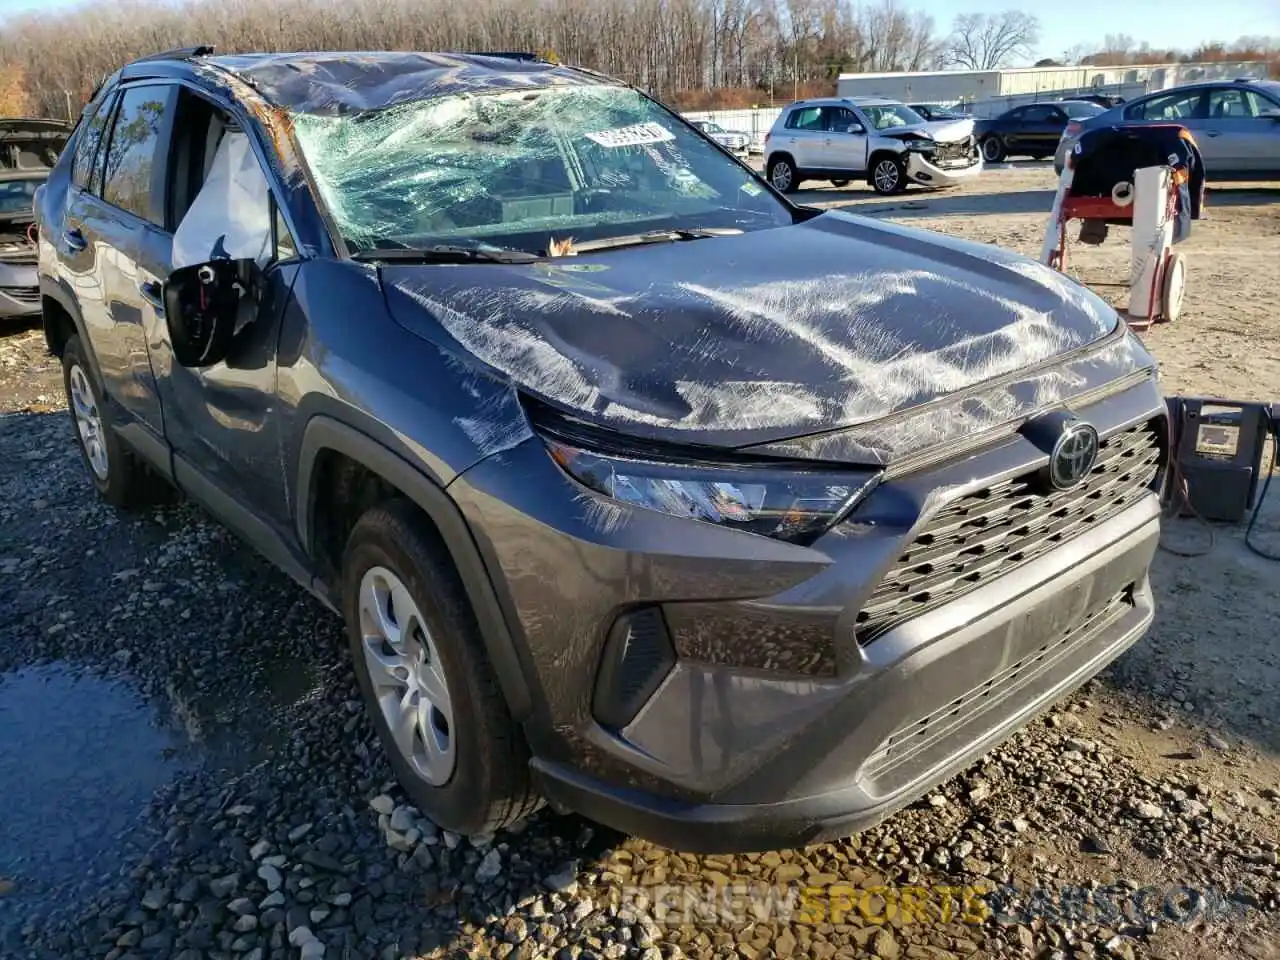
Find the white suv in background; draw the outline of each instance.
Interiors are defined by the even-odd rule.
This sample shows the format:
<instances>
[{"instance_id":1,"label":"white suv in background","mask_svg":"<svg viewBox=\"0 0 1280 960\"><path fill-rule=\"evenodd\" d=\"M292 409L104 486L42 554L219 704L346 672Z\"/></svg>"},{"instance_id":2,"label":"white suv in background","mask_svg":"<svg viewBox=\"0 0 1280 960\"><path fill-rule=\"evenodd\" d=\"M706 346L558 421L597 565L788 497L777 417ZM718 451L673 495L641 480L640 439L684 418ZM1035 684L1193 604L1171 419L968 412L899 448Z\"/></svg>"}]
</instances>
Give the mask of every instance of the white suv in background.
<instances>
[{"instance_id":1,"label":"white suv in background","mask_svg":"<svg viewBox=\"0 0 1280 960\"><path fill-rule=\"evenodd\" d=\"M770 181L780 192L793 192L805 179L825 179L840 187L855 179L865 179L880 194L895 194L911 183L932 187L950 186L981 172L982 164L973 135L973 119L929 122L901 102L880 98L856 97L802 100L785 107L765 139L765 170Z\"/></svg>"}]
</instances>

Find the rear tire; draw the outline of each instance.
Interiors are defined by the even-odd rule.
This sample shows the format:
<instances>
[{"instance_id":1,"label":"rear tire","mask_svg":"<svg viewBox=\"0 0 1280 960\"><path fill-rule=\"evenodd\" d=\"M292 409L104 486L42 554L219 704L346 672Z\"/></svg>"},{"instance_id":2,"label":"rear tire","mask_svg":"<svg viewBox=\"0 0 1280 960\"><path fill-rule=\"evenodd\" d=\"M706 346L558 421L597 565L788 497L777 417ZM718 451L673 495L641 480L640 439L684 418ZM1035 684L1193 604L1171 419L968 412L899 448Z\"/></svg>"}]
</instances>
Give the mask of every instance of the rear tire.
<instances>
[{"instance_id":1,"label":"rear tire","mask_svg":"<svg viewBox=\"0 0 1280 960\"><path fill-rule=\"evenodd\" d=\"M798 188L800 181L792 160L788 157L784 156L770 159L767 171L767 178L774 188L783 193L794 193Z\"/></svg>"},{"instance_id":2,"label":"rear tire","mask_svg":"<svg viewBox=\"0 0 1280 960\"><path fill-rule=\"evenodd\" d=\"M530 778L528 748L509 712L486 656L476 619L443 540L413 505L401 499L371 509L358 520L349 538L343 561L342 602L357 678L377 733L399 782L419 810L444 829L463 835L493 832L532 813L541 803Z\"/></svg>"},{"instance_id":3,"label":"rear tire","mask_svg":"<svg viewBox=\"0 0 1280 960\"><path fill-rule=\"evenodd\" d=\"M65 344L61 357L64 387L76 441L85 469L99 496L106 502L118 508L143 508L172 500L175 491L163 478L151 470L136 454L120 441L103 407L104 392L97 371L87 357L78 336L72 336Z\"/></svg>"},{"instance_id":4,"label":"rear tire","mask_svg":"<svg viewBox=\"0 0 1280 960\"><path fill-rule=\"evenodd\" d=\"M1004 146L997 136L989 136L982 140L980 145L984 162L990 163L997 163L1003 161L1006 157L1006 151Z\"/></svg>"}]
</instances>

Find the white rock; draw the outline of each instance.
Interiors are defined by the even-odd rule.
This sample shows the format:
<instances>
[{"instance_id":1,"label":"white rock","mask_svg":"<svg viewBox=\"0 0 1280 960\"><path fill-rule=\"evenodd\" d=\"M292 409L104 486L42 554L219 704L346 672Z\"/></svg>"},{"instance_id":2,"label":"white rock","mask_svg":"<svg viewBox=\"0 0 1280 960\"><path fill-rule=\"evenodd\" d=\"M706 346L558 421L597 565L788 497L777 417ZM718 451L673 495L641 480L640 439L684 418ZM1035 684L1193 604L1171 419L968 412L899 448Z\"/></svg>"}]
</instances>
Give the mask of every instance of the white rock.
<instances>
[{"instance_id":1,"label":"white rock","mask_svg":"<svg viewBox=\"0 0 1280 960\"><path fill-rule=\"evenodd\" d=\"M370 801L370 807L377 813L381 815L390 815L395 808L394 802L390 796L383 794L375 797Z\"/></svg>"},{"instance_id":2,"label":"white rock","mask_svg":"<svg viewBox=\"0 0 1280 960\"><path fill-rule=\"evenodd\" d=\"M289 942L292 946L299 947L308 942L316 940L315 936L309 928L305 926L299 926L290 933L288 938Z\"/></svg>"},{"instance_id":3,"label":"white rock","mask_svg":"<svg viewBox=\"0 0 1280 960\"><path fill-rule=\"evenodd\" d=\"M278 891L282 883L282 876L277 868L269 864L264 864L258 868L257 874L266 884L269 892L273 892Z\"/></svg>"},{"instance_id":4,"label":"white rock","mask_svg":"<svg viewBox=\"0 0 1280 960\"><path fill-rule=\"evenodd\" d=\"M495 849L491 849L480 862L476 870L475 877L477 881L485 882L498 876L502 868L500 853Z\"/></svg>"},{"instance_id":5,"label":"white rock","mask_svg":"<svg viewBox=\"0 0 1280 960\"><path fill-rule=\"evenodd\" d=\"M402 805L394 809L390 816L389 828L399 833L406 833L415 826L417 818L417 810L409 805Z\"/></svg>"}]
</instances>

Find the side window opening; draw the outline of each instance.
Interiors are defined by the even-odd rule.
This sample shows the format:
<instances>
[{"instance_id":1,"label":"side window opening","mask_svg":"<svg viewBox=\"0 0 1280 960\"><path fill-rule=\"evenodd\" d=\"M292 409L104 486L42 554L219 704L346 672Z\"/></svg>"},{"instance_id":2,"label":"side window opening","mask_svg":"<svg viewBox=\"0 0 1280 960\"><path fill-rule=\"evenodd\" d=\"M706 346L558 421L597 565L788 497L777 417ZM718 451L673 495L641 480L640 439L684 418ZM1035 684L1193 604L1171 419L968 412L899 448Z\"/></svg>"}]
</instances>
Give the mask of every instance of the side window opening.
<instances>
[{"instance_id":1,"label":"side window opening","mask_svg":"<svg viewBox=\"0 0 1280 960\"><path fill-rule=\"evenodd\" d=\"M93 115L79 132L72 161L72 180L75 185L96 195L101 193L102 145L117 98L114 92L105 96Z\"/></svg>"},{"instance_id":2,"label":"side window opening","mask_svg":"<svg viewBox=\"0 0 1280 960\"><path fill-rule=\"evenodd\" d=\"M163 204L158 202L165 171L162 148L167 145L174 89L163 85L146 85L125 88L120 96L109 138L102 170L102 200L163 228Z\"/></svg>"},{"instance_id":3,"label":"side window opening","mask_svg":"<svg viewBox=\"0 0 1280 960\"><path fill-rule=\"evenodd\" d=\"M296 256L296 246L271 193L268 180L252 148L249 136L226 111L186 88L181 92L179 124L182 134L175 139L171 159L173 173L167 204L167 221L174 234L172 258L174 269L222 258L252 259L263 267L276 260Z\"/></svg>"}]
</instances>

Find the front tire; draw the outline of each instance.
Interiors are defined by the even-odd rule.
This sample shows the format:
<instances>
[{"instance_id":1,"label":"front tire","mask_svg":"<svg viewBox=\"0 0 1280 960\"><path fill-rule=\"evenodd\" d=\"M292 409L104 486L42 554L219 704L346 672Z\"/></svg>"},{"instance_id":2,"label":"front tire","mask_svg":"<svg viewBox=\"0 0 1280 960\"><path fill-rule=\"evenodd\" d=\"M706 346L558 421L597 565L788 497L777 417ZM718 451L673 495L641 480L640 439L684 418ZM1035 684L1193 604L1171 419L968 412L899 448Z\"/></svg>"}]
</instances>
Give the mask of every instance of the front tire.
<instances>
[{"instance_id":1,"label":"front tire","mask_svg":"<svg viewBox=\"0 0 1280 960\"><path fill-rule=\"evenodd\" d=\"M894 195L905 189L907 182L906 168L901 158L894 156L881 156L873 162L870 178L870 182L876 193L883 195Z\"/></svg>"},{"instance_id":2,"label":"front tire","mask_svg":"<svg viewBox=\"0 0 1280 960\"><path fill-rule=\"evenodd\" d=\"M1004 146L998 137L993 136L989 136L981 142L982 155L985 162L990 163L997 163L1003 161L1006 156L1006 151Z\"/></svg>"},{"instance_id":3,"label":"front tire","mask_svg":"<svg viewBox=\"0 0 1280 960\"><path fill-rule=\"evenodd\" d=\"M781 193L792 193L796 191L799 185L799 179L793 163L789 157L772 158L768 165L767 176L771 184Z\"/></svg>"},{"instance_id":4,"label":"front tire","mask_svg":"<svg viewBox=\"0 0 1280 960\"><path fill-rule=\"evenodd\" d=\"M87 473L100 497L117 508L141 508L164 502L172 497L173 489L120 441L102 407L103 390L95 369L87 358L78 336L72 336L65 345L61 357L65 393L79 451Z\"/></svg>"},{"instance_id":5,"label":"front tire","mask_svg":"<svg viewBox=\"0 0 1280 960\"><path fill-rule=\"evenodd\" d=\"M396 777L416 807L444 829L464 835L492 832L524 818L541 804L528 772L528 751L488 663L474 613L443 541L421 514L407 501L395 500L366 512L353 528L344 556L342 600L357 678L372 719Z\"/></svg>"}]
</instances>

